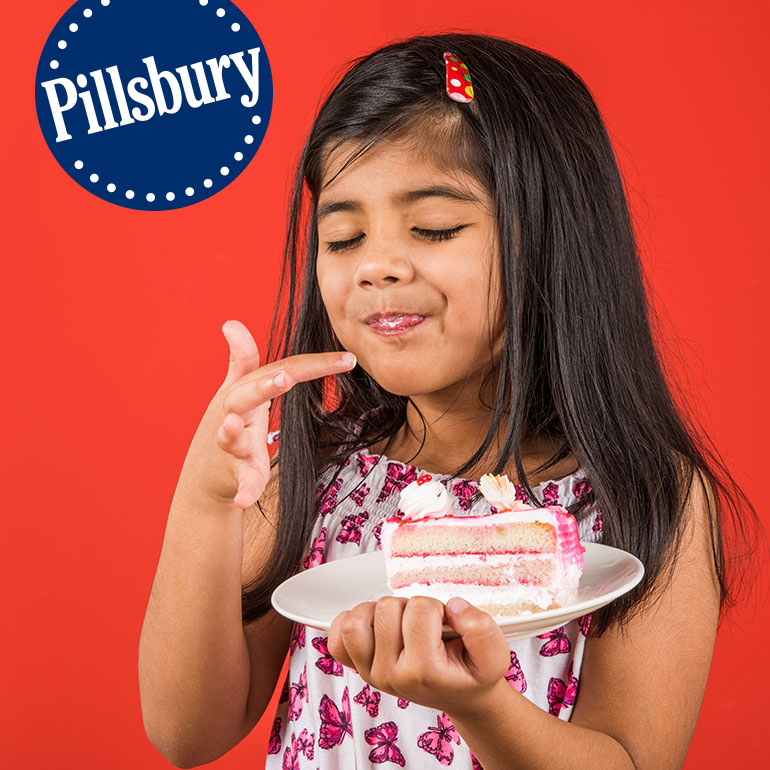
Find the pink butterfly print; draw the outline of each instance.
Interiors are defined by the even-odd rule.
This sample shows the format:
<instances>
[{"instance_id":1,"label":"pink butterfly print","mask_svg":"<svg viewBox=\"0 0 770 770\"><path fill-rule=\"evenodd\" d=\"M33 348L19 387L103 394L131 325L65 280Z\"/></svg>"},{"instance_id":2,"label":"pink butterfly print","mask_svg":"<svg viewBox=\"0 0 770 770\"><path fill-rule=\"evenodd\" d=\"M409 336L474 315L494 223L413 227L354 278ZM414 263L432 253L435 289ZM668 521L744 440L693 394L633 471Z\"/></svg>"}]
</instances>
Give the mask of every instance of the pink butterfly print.
<instances>
[{"instance_id":1,"label":"pink butterfly print","mask_svg":"<svg viewBox=\"0 0 770 770\"><path fill-rule=\"evenodd\" d=\"M575 497L579 500L584 499L592 490L592 489L589 483L585 478L581 480L576 482L573 487L573 493Z\"/></svg>"},{"instance_id":2,"label":"pink butterfly print","mask_svg":"<svg viewBox=\"0 0 770 770\"><path fill-rule=\"evenodd\" d=\"M270 735L267 754L276 754L280 752L281 744L280 733L281 721L281 717L276 717L273 724Z\"/></svg>"},{"instance_id":3,"label":"pink butterfly print","mask_svg":"<svg viewBox=\"0 0 770 770\"><path fill-rule=\"evenodd\" d=\"M294 733L291 734L291 744L286 746L282 763L282 770L300 770L298 754L298 749Z\"/></svg>"},{"instance_id":4,"label":"pink butterfly print","mask_svg":"<svg viewBox=\"0 0 770 770\"><path fill-rule=\"evenodd\" d=\"M319 516L324 516L334 510L337 504L337 496L344 480L339 476L334 482L325 495L321 500L323 490L319 489L316 496L317 506Z\"/></svg>"},{"instance_id":5,"label":"pink butterfly print","mask_svg":"<svg viewBox=\"0 0 770 770\"><path fill-rule=\"evenodd\" d=\"M398 707L402 709L406 709L411 701L399 698L398 697L397 702Z\"/></svg>"},{"instance_id":6,"label":"pink butterfly print","mask_svg":"<svg viewBox=\"0 0 770 770\"><path fill-rule=\"evenodd\" d=\"M527 688L527 682L524 674L515 652L511 650L510 653L510 665L505 677L508 682L520 693L524 693Z\"/></svg>"},{"instance_id":7,"label":"pink butterfly print","mask_svg":"<svg viewBox=\"0 0 770 770\"><path fill-rule=\"evenodd\" d=\"M455 753L451 743L460 744L460 736L456 729L447 716L443 712L437 717L437 727L429 727L427 732L420 734L418 738L418 746L427 752L434 755L442 765L451 765Z\"/></svg>"},{"instance_id":8,"label":"pink butterfly print","mask_svg":"<svg viewBox=\"0 0 770 770\"><path fill-rule=\"evenodd\" d=\"M557 716L562 708L566 708L574 705L576 699L578 687L578 679L572 675L572 671L570 667L568 682L566 685L561 679L554 677L550 677L547 694L547 698L549 705L549 711L552 715Z\"/></svg>"},{"instance_id":9,"label":"pink butterfly print","mask_svg":"<svg viewBox=\"0 0 770 770\"><path fill-rule=\"evenodd\" d=\"M328 637L314 637L311 642L313 646L322 656L315 663L316 667L328 675L339 676L343 676L343 665L331 656L328 650Z\"/></svg>"},{"instance_id":10,"label":"pink butterfly print","mask_svg":"<svg viewBox=\"0 0 770 770\"><path fill-rule=\"evenodd\" d=\"M558 486L554 483L550 481L543 489L543 505L554 505L558 504L559 497L558 490Z\"/></svg>"},{"instance_id":11,"label":"pink butterfly print","mask_svg":"<svg viewBox=\"0 0 770 770\"><path fill-rule=\"evenodd\" d=\"M595 532L601 532L603 528L603 518L602 513L600 508L597 508L597 513L592 529Z\"/></svg>"},{"instance_id":12,"label":"pink butterfly print","mask_svg":"<svg viewBox=\"0 0 770 770\"><path fill-rule=\"evenodd\" d=\"M571 645L569 639L564 631L564 627L560 627L554 630L537 636L539 638L548 640L541 646L540 655L547 657L551 657L560 654L567 654L571 649Z\"/></svg>"},{"instance_id":13,"label":"pink butterfly print","mask_svg":"<svg viewBox=\"0 0 770 770\"><path fill-rule=\"evenodd\" d=\"M518 484L514 484L515 494L515 500L519 500L526 504L529 504L529 497L526 492L522 486Z\"/></svg>"},{"instance_id":14,"label":"pink butterfly print","mask_svg":"<svg viewBox=\"0 0 770 770\"><path fill-rule=\"evenodd\" d=\"M305 567L309 569L325 562L325 544L327 533L327 528L323 526L319 533L313 541L310 550L303 563Z\"/></svg>"},{"instance_id":15,"label":"pink butterfly print","mask_svg":"<svg viewBox=\"0 0 770 770\"><path fill-rule=\"evenodd\" d=\"M378 496L376 502L380 503L389 498L396 489L401 490L408 484L415 480L417 475L415 466L389 462L387 468L385 480L383 487Z\"/></svg>"},{"instance_id":16,"label":"pink butterfly print","mask_svg":"<svg viewBox=\"0 0 770 770\"><path fill-rule=\"evenodd\" d=\"M402 767L406 764L405 758L400 750L396 745L398 729L394 722L390 721L364 731L365 742L376 747L369 754L369 761L376 764L392 762Z\"/></svg>"},{"instance_id":17,"label":"pink butterfly print","mask_svg":"<svg viewBox=\"0 0 770 770\"><path fill-rule=\"evenodd\" d=\"M366 477L370 471L378 461L378 457L369 455L364 452L359 452L356 458L357 462L357 465L360 476Z\"/></svg>"},{"instance_id":18,"label":"pink butterfly print","mask_svg":"<svg viewBox=\"0 0 770 770\"><path fill-rule=\"evenodd\" d=\"M290 641L290 652L293 653L296 649L305 647L306 639L305 625L296 622Z\"/></svg>"},{"instance_id":19,"label":"pink butterfly print","mask_svg":"<svg viewBox=\"0 0 770 770\"><path fill-rule=\"evenodd\" d=\"M289 675L287 674L279 700L279 705L287 701L288 701L289 695Z\"/></svg>"},{"instance_id":20,"label":"pink butterfly print","mask_svg":"<svg viewBox=\"0 0 770 770\"><path fill-rule=\"evenodd\" d=\"M358 507L362 506L366 497L370 493L370 488L364 484L361 484L361 486L357 487L354 491L350 493L349 497Z\"/></svg>"},{"instance_id":21,"label":"pink butterfly print","mask_svg":"<svg viewBox=\"0 0 770 770\"><path fill-rule=\"evenodd\" d=\"M592 618L592 614L588 614L578 618L578 624L581 632L586 638L588 635Z\"/></svg>"},{"instance_id":22,"label":"pink butterfly print","mask_svg":"<svg viewBox=\"0 0 770 770\"><path fill-rule=\"evenodd\" d=\"M375 526L372 531L375 538L377 542L377 548L381 551L381 532L383 524L383 520L380 520Z\"/></svg>"},{"instance_id":23,"label":"pink butterfly print","mask_svg":"<svg viewBox=\"0 0 770 770\"><path fill-rule=\"evenodd\" d=\"M344 517L341 523L341 530L335 538L337 542L344 543L352 542L356 544L360 544L362 535L361 529L363 522L369 518L369 512L363 511L359 514L350 514Z\"/></svg>"},{"instance_id":24,"label":"pink butterfly print","mask_svg":"<svg viewBox=\"0 0 770 770\"><path fill-rule=\"evenodd\" d=\"M363 690L354 697L354 702L361 704L366 710L371 718L378 716L379 704L382 695L376 690L371 690L368 684L364 686Z\"/></svg>"},{"instance_id":25,"label":"pink butterfly print","mask_svg":"<svg viewBox=\"0 0 770 770\"><path fill-rule=\"evenodd\" d=\"M308 700L307 680L306 671L306 664L303 672L300 676L298 682L291 684L289 692L289 717L290 721L296 721L301 714L303 707L303 702Z\"/></svg>"},{"instance_id":26,"label":"pink butterfly print","mask_svg":"<svg viewBox=\"0 0 770 770\"><path fill-rule=\"evenodd\" d=\"M455 483L452 488L452 493L458 500L460 507L463 511L469 511L472 507L472 496L478 491L478 487L473 481L467 480L463 480Z\"/></svg>"},{"instance_id":27,"label":"pink butterfly print","mask_svg":"<svg viewBox=\"0 0 770 770\"><path fill-rule=\"evenodd\" d=\"M319 731L318 744L322 749L328 749L341 744L348 733L352 736L351 715L348 689L346 686L341 697L342 709L338 708L329 696L324 693L319 708L319 712L321 720L321 726Z\"/></svg>"},{"instance_id":28,"label":"pink butterfly print","mask_svg":"<svg viewBox=\"0 0 770 770\"><path fill-rule=\"evenodd\" d=\"M315 734L313 733L308 734L307 728L303 728L303 729L296 741L298 753L303 753L308 760L312 760L314 755L314 750Z\"/></svg>"},{"instance_id":29,"label":"pink butterfly print","mask_svg":"<svg viewBox=\"0 0 770 770\"><path fill-rule=\"evenodd\" d=\"M480 764L478 760L472 752L470 752L470 754L472 761L472 770L483 770L483 768L481 764Z\"/></svg>"}]
</instances>

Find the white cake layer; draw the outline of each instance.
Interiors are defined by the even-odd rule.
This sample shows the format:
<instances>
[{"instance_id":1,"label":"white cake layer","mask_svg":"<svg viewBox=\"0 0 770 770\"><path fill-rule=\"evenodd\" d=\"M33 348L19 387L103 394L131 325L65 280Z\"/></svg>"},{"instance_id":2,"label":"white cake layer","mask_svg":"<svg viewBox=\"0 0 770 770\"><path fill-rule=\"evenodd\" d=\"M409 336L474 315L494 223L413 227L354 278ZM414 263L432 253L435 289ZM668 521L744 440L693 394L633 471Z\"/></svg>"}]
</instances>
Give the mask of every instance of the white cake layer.
<instances>
[{"instance_id":1,"label":"white cake layer","mask_svg":"<svg viewBox=\"0 0 770 770\"><path fill-rule=\"evenodd\" d=\"M446 603L450 598L458 596L479 607L487 605L516 605L522 603L531 603L543 610L570 603L574 598L574 594L555 596L553 592L542 586L509 585L503 586L483 586L465 583L441 583L435 582L430 584L415 584L392 590L395 596L410 598L416 596L429 596Z\"/></svg>"},{"instance_id":2,"label":"white cake layer","mask_svg":"<svg viewBox=\"0 0 770 770\"><path fill-rule=\"evenodd\" d=\"M393 556L385 563L389 582L396 587L410 582L430 582L437 579L450 579L458 582L491 583L518 583L553 584L558 574L559 559L557 554L523 553L513 554L472 554Z\"/></svg>"}]
</instances>

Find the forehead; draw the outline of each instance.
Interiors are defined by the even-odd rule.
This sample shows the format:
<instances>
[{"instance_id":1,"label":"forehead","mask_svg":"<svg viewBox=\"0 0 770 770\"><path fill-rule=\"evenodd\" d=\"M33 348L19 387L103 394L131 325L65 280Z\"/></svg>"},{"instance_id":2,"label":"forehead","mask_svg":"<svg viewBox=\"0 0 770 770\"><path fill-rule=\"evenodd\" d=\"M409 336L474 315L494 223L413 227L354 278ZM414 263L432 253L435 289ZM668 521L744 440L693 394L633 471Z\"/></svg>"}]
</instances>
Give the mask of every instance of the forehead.
<instances>
[{"instance_id":1,"label":"forehead","mask_svg":"<svg viewBox=\"0 0 770 770\"><path fill-rule=\"evenodd\" d=\"M348 142L326 153L323 168L321 189L317 201L317 221L336 211L360 211L363 207L360 198L369 196L386 197L394 206L407 207L423 200L443 201L459 205L475 206L491 210L491 197L480 182L469 173L426 147L416 147L415 142L401 141L383 142L361 153L362 145Z\"/></svg>"}]
</instances>

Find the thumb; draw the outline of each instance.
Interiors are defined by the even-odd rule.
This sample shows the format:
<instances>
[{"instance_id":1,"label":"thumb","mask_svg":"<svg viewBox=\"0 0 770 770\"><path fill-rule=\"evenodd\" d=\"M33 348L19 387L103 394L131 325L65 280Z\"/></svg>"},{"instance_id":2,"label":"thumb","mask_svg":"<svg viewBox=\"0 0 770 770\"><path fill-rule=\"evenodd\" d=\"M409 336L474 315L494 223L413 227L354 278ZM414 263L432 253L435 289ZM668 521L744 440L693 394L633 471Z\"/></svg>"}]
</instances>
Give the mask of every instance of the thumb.
<instances>
[{"instance_id":1,"label":"thumb","mask_svg":"<svg viewBox=\"0 0 770 770\"><path fill-rule=\"evenodd\" d=\"M509 648L501 629L490 615L459 597L453 597L447 602L445 611L448 624L460 635L468 659L477 672L493 672L493 680L502 676L508 668L510 660ZM498 667L502 672L497 675Z\"/></svg>"},{"instance_id":2,"label":"thumb","mask_svg":"<svg viewBox=\"0 0 770 770\"><path fill-rule=\"evenodd\" d=\"M230 352L228 370L224 384L229 384L258 369L260 364L260 356L258 348L250 332L244 324L236 320L228 320L222 327L222 332L228 343Z\"/></svg>"}]
</instances>

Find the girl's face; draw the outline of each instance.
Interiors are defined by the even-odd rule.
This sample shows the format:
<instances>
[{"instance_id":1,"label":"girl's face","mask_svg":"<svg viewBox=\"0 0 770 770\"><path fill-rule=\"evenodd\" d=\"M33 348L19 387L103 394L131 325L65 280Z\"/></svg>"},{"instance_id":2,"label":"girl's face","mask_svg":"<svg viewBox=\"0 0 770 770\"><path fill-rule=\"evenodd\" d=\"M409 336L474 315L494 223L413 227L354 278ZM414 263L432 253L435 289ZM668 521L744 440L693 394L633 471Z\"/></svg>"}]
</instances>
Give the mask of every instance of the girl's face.
<instances>
[{"instance_id":1,"label":"girl's face","mask_svg":"<svg viewBox=\"0 0 770 770\"><path fill-rule=\"evenodd\" d=\"M333 330L344 348L356 354L359 363L383 388L395 394L412 396L442 392L449 396L457 395L469 377L465 394L476 394L481 377L499 353L504 319L494 308L500 305L500 266L493 254L494 225L491 196L468 175L448 176L401 144L387 143L369 151L323 188L318 201L318 227L319 247L316 275ZM399 333L386 333L393 327L370 325L371 315L401 313L412 316L406 323L420 322ZM354 148L342 146L332 154L325 170L324 183L334 175ZM433 235L424 231L451 231Z\"/></svg>"}]
</instances>

